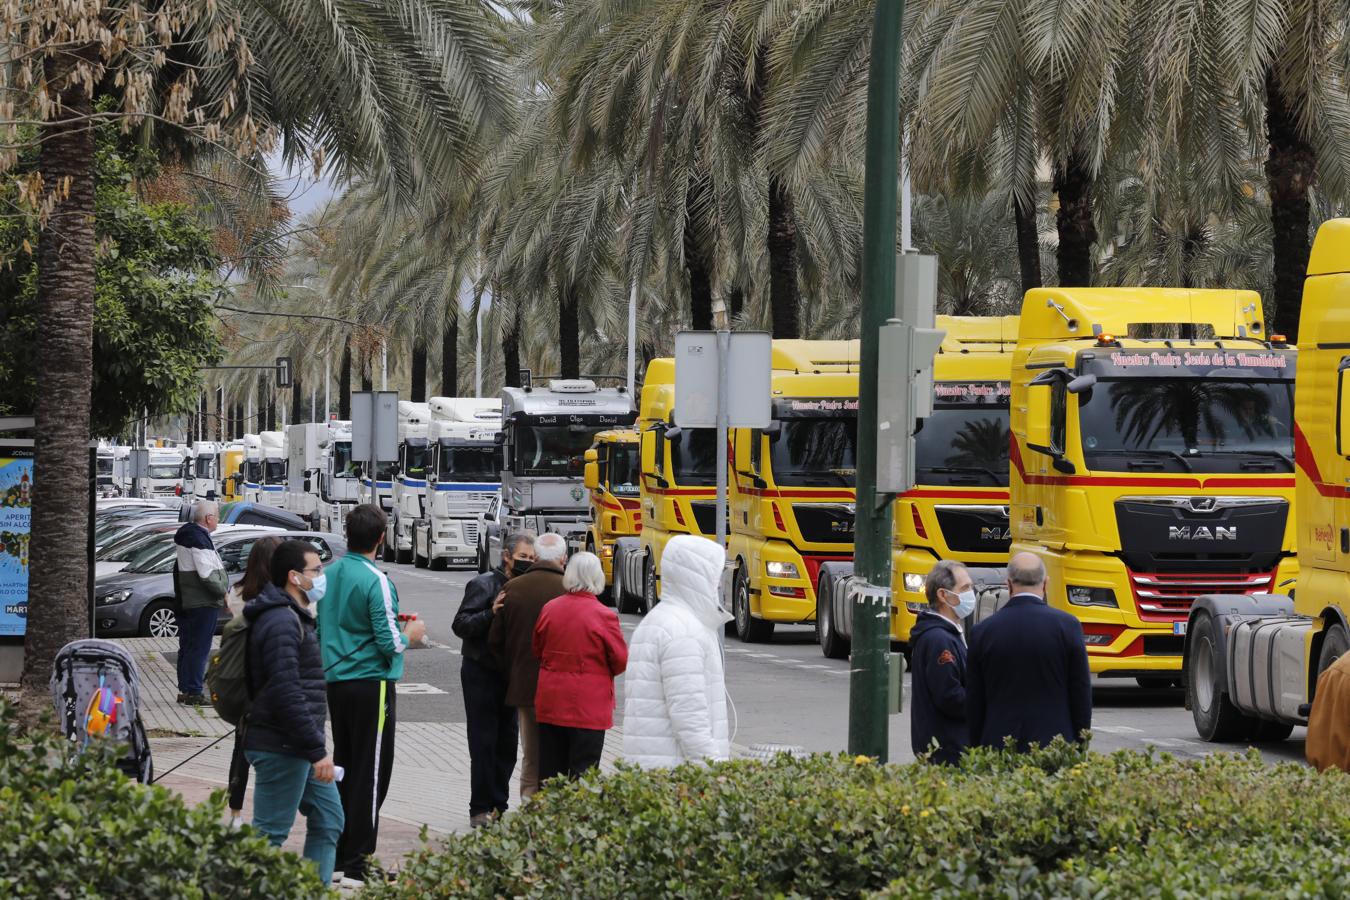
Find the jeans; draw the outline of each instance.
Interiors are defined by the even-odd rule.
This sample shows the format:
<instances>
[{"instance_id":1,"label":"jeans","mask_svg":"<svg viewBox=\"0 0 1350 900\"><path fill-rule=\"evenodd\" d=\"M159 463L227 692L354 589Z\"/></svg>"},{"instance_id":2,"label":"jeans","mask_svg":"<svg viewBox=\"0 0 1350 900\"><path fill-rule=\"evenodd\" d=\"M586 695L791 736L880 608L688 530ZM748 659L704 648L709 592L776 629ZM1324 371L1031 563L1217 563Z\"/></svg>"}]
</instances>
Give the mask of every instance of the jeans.
<instances>
[{"instance_id":1,"label":"jeans","mask_svg":"<svg viewBox=\"0 0 1350 900\"><path fill-rule=\"evenodd\" d=\"M213 637L219 618L219 610L215 607L208 608L180 609L177 613L179 632L179 648L177 660L178 686L180 693L187 695L203 695L205 674Z\"/></svg>"},{"instance_id":2,"label":"jeans","mask_svg":"<svg viewBox=\"0 0 1350 900\"><path fill-rule=\"evenodd\" d=\"M255 771L255 782L252 824L268 837L273 846L281 846L289 836L297 811L306 816L307 824L303 856L315 863L323 883L328 886L333 880L337 843L344 825L344 815L336 784L319 782L313 778L312 764L303 758L273 752L249 750L245 755Z\"/></svg>"},{"instance_id":3,"label":"jeans","mask_svg":"<svg viewBox=\"0 0 1350 900\"><path fill-rule=\"evenodd\" d=\"M516 764L518 733L516 710L505 704L505 679L503 675L480 662L466 657L462 661L461 680L466 712L471 781L470 817L492 812L503 813L508 809L509 783Z\"/></svg>"}]
</instances>

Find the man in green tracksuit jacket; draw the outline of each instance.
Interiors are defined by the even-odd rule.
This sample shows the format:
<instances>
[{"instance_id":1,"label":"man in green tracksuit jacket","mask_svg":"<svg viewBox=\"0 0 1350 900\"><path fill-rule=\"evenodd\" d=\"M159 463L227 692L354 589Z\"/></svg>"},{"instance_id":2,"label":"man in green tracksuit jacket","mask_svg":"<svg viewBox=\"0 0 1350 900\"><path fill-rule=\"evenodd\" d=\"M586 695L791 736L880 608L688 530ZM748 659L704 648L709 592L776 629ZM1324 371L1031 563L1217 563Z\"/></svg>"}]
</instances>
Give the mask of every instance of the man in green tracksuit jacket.
<instances>
[{"instance_id":1,"label":"man in green tracksuit jacket","mask_svg":"<svg viewBox=\"0 0 1350 900\"><path fill-rule=\"evenodd\" d=\"M348 514L346 524L349 553L324 572L323 602L317 605L320 638L334 741L333 763L346 771L338 786L345 813L345 826L337 848L336 868L348 879L366 881L366 858L375 852L378 830L378 812L388 790L394 756L396 682L403 676L405 652L410 642L420 640L426 629L416 620L406 631L400 627L398 594L390 579L373 562L385 535L386 516L379 507L363 503Z\"/></svg>"}]
</instances>

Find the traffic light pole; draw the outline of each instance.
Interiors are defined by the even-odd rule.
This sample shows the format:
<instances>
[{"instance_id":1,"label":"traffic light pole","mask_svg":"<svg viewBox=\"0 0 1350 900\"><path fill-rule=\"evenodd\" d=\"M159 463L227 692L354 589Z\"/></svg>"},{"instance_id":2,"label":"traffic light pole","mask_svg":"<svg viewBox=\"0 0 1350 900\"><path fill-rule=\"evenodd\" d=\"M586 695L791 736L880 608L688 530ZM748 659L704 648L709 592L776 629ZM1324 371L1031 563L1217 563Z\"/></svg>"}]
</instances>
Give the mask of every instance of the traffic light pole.
<instances>
[{"instance_id":1,"label":"traffic light pole","mask_svg":"<svg viewBox=\"0 0 1350 900\"><path fill-rule=\"evenodd\" d=\"M878 369L880 330L895 310L897 178L899 133L898 88L903 0L877 0L869 74L865 164L865 183L855 542L855 572L864 588L855 595L853 610L849 716L849 753L888 759L888 695L892 497L877 492Z\"/></svg>"}]
</instances>

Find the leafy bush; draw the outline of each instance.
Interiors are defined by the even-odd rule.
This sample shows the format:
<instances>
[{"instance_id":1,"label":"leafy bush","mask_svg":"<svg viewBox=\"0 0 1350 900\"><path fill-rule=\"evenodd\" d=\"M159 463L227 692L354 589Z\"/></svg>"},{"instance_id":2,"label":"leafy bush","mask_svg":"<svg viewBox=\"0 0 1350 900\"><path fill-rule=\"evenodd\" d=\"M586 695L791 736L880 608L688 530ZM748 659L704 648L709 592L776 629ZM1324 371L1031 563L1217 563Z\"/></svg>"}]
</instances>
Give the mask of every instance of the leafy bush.
<instances>
[{"instance_id":1,"label":"leafy bush","mask_svg":"<svg viewBox=\"0 0 1350 900\"><path fill-rule=\"evenodd\" d=\"M65 742L47 732L19 733L10 707L0 702L0 897L85 898L221 898L236 897L311 898L323 896L325 888L311 864L295 855L271 848L264 837L250 829L231 831L222 825L225 797L218 791L208 803L192 809L167 789L139 785L116 770L108 754L96 748L70 759Z\"/></svg>"},{"instance_id":2,"label":"leafy bush","mask_svg":"<svg viewBox=\"0 0 1350 900\"><path fill-rule=\"evenodd\" d=\"M1060 745L1026 756L989 752L974 753L960 769L925 765L883 766L845 756L781 757L769 763L739 761L654 774L631 769L546 788L525 809L490 828L457 837L409 858L397 883L368 887L365 897L422 898L462 896L685 897L837 896L1182 897L1350 894L1350 778L1291 765L1268 769L1255 754L1185 762L1124 751L1105 757Z\"/></svg>"}]
</instances>

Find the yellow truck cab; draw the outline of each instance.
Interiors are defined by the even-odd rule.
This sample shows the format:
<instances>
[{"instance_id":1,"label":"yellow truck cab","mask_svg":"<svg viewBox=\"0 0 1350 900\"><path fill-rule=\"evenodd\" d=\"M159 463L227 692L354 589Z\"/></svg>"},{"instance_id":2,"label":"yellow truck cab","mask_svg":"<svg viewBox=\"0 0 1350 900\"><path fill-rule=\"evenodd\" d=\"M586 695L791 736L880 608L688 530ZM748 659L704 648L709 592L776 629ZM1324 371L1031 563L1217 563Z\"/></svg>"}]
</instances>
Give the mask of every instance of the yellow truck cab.
<instances>
[{"instance_id":1,"label":"yellow truck cab","mask_svg":"<svg viewBox=\"0 0 1350 900\"><path fill-rule=\"evenodd\" d=\"M1293 436L1297 501L1296 520L1298 571L1292 596L1202 596L1189 615L1185 653L1186 702L1200 736L1209 741L1281 740L1297 725L1306 724L1318 676L1350 647L1350 437L1350 219L1334 219L1321 225L1313 245L1301 306Z\"/></svg>"},{"instance_id":2,"label":"yellow truck cab","mask_svg":"<svg viewBox=\"0 0 1350 900\"><path fill-rule=\"evenodd\" d=\"M922 581L939 558L966 563L977 585L996 587L1004 584L1010 536L1008 514L1009 378L1017 337L1018 317L936 317L936 327L946 332L933 366L933 414L921 421L915 439L915 488L896 499L893 524L891 640L906 645L919 609L926 605ZM845 659L850 650L853 597L857 589L851 562L824 564L817 585L817 638L825 656Z\"/></svg>"},{"instance_id":3,"label":"yellow truck cab","mask_svg":"<svg viewBox=\"0 0 1350 900\"><path fill-rule=\"evenodd\" d=\"M619 611L634 612L651 609L659 599L660 558L668 540L683 533L715 539L716 457L716 430L711 428L680 428L674 425L675 365L673 358L656 358L648 364L643 382L636 425L639 437L641 528L637 537L622 538L615 543L612 590Z\"/></svg>"},{"instance_id":4,"label":"yellow truck cab","mask_svg":"<svg viewBox=\"0 0 1350 900\"><path fill-rule=\"evenodd\" d=\"M1293 394L1296 351L1265 339L1260 295L1248 291L1157 288L1057 288L1030 290L1024 299L1012 370L1010 483L1012 552L1032 551L1047 565L1049 603L1076 616L1082 624L1092 672L1105 676L1134 677L1146 686L1178 682L1188 617L1197 596L1218 591L1236 594L1276 591L1297 572L1293 515Z\"/></svg>"},{"instance_id":5,"label":"yellow truck cab","mask_svg":"<svg viewBox=\"0 0 1350 900\"><path fill-rule=\"evenodd\" d=\"M776 623L812 623L816 616L816 584L823 563L853 560L858 393L859 341L774 340L772 350L772 420L768 430L732 429L733 463L728 481L728 557L733 563L732 597L735 631L742 641L758 642L770 639Z\"/></svg>"},{"instance_id":6,"label":"yellow truck cab","mask_svg":"<svg viewBox=\"0 0 1350 900\"><path fill-rule=\"evenodd\" d=\"M636 535L641 530L638 465L638 433L631 429L615 429L597 432L593 445L584 455L584 485L590 496L590 523L585 532L568 540L572 551L583 550L596 554L600 558L607 582L612 580L614 545L619 538Z\"/></svg>"},{"instance_id":7,"label":"yellow truck cab","mask_svg":"<svg viewBox=\"0 0 1350 900\"><path fill-rule=\"evenodd\" d=\"M222 490L221 502L235 502L243 499L243 476L244 449L241 443L236 442L222 446L217 452L217 462Z\"/></svg>"}]
</instances>

